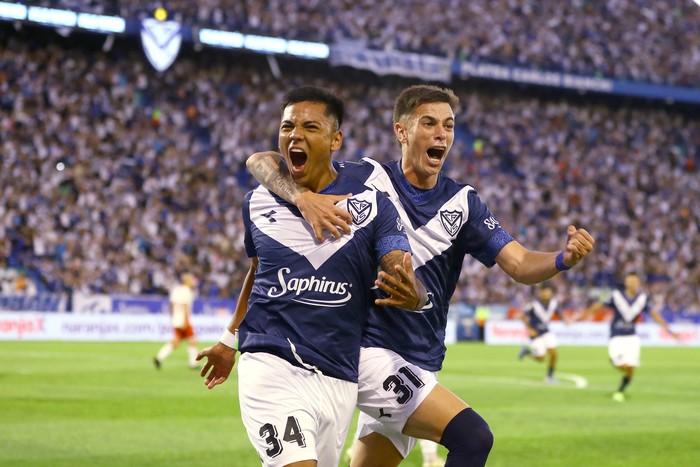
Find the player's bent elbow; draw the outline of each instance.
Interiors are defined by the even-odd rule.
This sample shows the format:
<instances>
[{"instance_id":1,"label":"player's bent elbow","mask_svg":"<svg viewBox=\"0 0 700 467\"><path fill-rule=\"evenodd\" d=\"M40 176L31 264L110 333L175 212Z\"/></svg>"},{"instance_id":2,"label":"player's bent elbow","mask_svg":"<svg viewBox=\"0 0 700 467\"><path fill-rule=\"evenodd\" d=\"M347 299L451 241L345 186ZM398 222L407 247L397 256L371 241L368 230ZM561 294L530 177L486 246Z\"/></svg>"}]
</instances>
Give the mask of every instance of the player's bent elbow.
<instances>
[{"instance_id":1,"label":"player's bent elbow","mask_svg":"<svg viewBox=\"0 0 700 467\"><path fill-rule=\"evenodd\" d=\"M246 161L246 165L247 169L251 171L257 167L264 159L270 157L276 160L281 160L281 155L274 151L264 151L260 152L257 152L248 157Z\"/></svg>"},{"instance_id":2,"label":"player's bent elbow","mask_svg":"<svg viewBox=\"0 0 700 467\"><path fill-rule=\"evenodd\" d=\"M264 156L265 153L261 152L257 152L249 156L246 160L246 166L248 170L252 170L260 161Z\"/></svg>"}]
</instances>

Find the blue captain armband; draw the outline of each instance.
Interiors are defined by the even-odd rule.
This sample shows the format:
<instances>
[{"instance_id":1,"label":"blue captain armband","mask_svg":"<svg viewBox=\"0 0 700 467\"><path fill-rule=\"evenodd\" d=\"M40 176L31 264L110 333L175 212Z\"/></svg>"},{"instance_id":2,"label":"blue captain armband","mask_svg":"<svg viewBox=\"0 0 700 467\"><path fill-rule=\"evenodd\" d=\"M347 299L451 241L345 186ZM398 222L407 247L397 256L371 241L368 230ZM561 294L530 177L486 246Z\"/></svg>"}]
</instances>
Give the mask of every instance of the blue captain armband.
<instances>
[{"instance_id":1,"label":"blue captain armband","mask_svg":"<svg viewBox=\"0 0 700 467\"><path fill-rule=\"evenodd\" d=\"M564 250L562 250L556 257L555 262L555 266L558 271L565 271L570 269L572 268L565 265L563 260L564 254Z\"/></svg>"}]
</instances>

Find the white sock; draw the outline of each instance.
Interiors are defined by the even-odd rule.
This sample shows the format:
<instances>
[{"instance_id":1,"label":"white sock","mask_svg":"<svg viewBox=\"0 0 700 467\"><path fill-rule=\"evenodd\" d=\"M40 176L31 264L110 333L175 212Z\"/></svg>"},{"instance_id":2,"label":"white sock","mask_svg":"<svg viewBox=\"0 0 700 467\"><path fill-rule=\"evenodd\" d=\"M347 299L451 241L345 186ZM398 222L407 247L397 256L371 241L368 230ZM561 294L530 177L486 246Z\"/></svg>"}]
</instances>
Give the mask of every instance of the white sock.
<instances>
[{"instance_id":1,"label":"white sock","mask_svg":"<svg viewBox=\"0 0 700 467\"><path fill-rule=\"evenodd\" d=\"M437 455L438 447L437 443L428 440L424 440L420 439L419 442L421 449L424 461L432 461L437 459Z\"/></svg>"},{"instance_id":2,"label":"white sock","mask_svg":"<svg viewBox=\"0 0 700 467\"><path fill-rule=\"evenodd\" d=\"M197 347L194 345L189 345L187 349L188 350L189 362L190 367L195 367L197 364L196 358L198 353Z\"/></svg>"},{"instance_id":3,"label":"white sock","mask_svg":"<svg viewBox=\"0 0 700 467\"><path fill-rule=\"evenodd\" d=\"M156 357L159 362L163 362L172 352L174 348L172 342L167 342L169 343L164 344L157 354Z\"/></svg>"}]
</instances>

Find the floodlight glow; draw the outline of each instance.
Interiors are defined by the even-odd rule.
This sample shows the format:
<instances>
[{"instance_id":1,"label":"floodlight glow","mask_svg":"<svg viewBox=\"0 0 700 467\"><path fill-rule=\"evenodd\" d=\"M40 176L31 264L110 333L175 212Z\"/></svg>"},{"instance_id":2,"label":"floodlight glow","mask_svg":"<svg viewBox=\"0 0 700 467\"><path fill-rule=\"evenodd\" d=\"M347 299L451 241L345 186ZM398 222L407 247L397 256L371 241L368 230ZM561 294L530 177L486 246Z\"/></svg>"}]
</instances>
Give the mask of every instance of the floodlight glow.
<instances>
[{"instance_id":1,"label":"floodlight glow","mask_svg":"<svg viewBox=\"0 0 700 467\"><path fill-rule=\"evenodd\" d=\"M53 26L72 27L76 26L77 20L77 14L71 11L40 7L29 7L27 20Z\"/></svg>"},{"instance_id":2,"label":"floodlight glow","mask_svg":"<svg viewBox=\"0 0 700 467\"><path fill-rule=\"evenodd\" d=\"M24 20L27 16L27 7L24 5L14 3L0 2L0 19L20 20Z\"/></svg>"},{"instance_id":3,"label":"floodlight glow","mask_svg":"<svg viewBox=\"0 0 700 467\"><path fill-rule=\"evenodd\" d=\"M242 48L244 44L244 35L237 32L233 32L209 29L200 29L199 34L199 40L201 44L227 48Z\"/></svg>"},{"instance_id":4,"label":"floodlight glow","mask_svg":"<svg viewBox=\"0 0 700 467\"><path fill-rule=\"evenodd\" d=\"M283 39L253 35L247 35L245 38L245 48L257 51L271 53L278 53L282 54L286 52L287 45L287 41Z\"/></svg>"},{"instance_id":5,"label":"floodlight glow","mask_svg":"<svg viewBox=\"0 0 700 467\"><path fill-rule=\"evenodd\" d=\"M78 27L92 30L100 32L115 33L123 33L125 30L126 23L124 19L120 17L81 13L78 17Z\"/></svg>"},{"instance_id":6,"label":"floodlight glow","mask_svg":"<svg viewBox=\"0 0 700 467\"><path fill-rule=\"evenodd\" d=\"M317 43L300 41L290 40L287 46L287 54L303 57L325 59L329 58L329 46L322 43Z\"/></svg>"}]
</instances>

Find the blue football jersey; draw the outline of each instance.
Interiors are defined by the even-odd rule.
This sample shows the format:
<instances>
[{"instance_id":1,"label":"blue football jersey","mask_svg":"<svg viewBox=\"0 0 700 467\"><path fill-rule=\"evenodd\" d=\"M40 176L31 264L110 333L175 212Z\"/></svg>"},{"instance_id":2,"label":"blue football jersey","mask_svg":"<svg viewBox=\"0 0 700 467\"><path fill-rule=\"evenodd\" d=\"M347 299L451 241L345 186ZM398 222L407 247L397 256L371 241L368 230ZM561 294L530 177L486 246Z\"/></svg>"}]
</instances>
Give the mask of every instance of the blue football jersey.
<instances>
[{"instance_id":1,"label":"blue football jersey","mask_svg":"<svg viewBox=\"0 0 700 467\"><path fill-rule=\"evenodd\" d=\"M649 313L650 307L648 297L645 293L641 293L634 297L629 297L623 292L618 290L614 290L609 300L605 301L605 305L612 309L614 314L611 324L611 337L617 336L632 335L636 334L636 320L644 313Z\"/></svg>"},{"instance_id":2,"label":"blue football jersey","mask_svg":"<svg viewBox=\"0 0 700 467\"><path fill-rule=\"evenodd\" d=\"M557 298L553 298L545 305L538 300L534 300L525 311L525 315L528 320L530 326L537 331L537 336L541 336L549 331L548 324L552 319L555 314L559 314L559 304Z\"/></svg>"},{"instance_id":3,"label":"blue football jersey","mask_svg":"<svg viewBox=\"0 0 700 467\"><path fill-rule=\"evenodd\" d=\"M296 208L262 187L257 188L246 195L243 207L246 252L251 257L257 256L259 262L246 316L239 327L239 349L243 352L267 352L285 359L294 365L321 371L325 375L356 383L361 338L368 314L368 306L381 257L394 250L410 251L410 246L400 217L389 200L354 179L340 175L321 193L330 194L354 193L352 197L338 204L351 213L353 221L350 234L320 243L316 242L311 228ZM405 309L396 312L410 314Z\"/></svg>"},{"instance_id":4,"label":"blue football jersey","mask_svg":"<svg viewBox=\"0 0 700 467\"><path fill-rule=\"evenodd\" d=\"M363 346L389 348L410 362L430 371L440 371L446 350L444 343L449 302L458 281L465 255L470 254L489 268L495 264L495 258L502 248L513 239L501 226L471 186L458 183L441 173L435 187L427 191L412 186L403 175L399 160L382 164L367 158L359 162L342 162L337 165L344 175L354 177L388 197L397 209L405 226L413 252L413 267L428 291L429 299L421 314L409 313L397 313L395 309L373 306L363 340Z\"/></svg>"}]
</instances>

